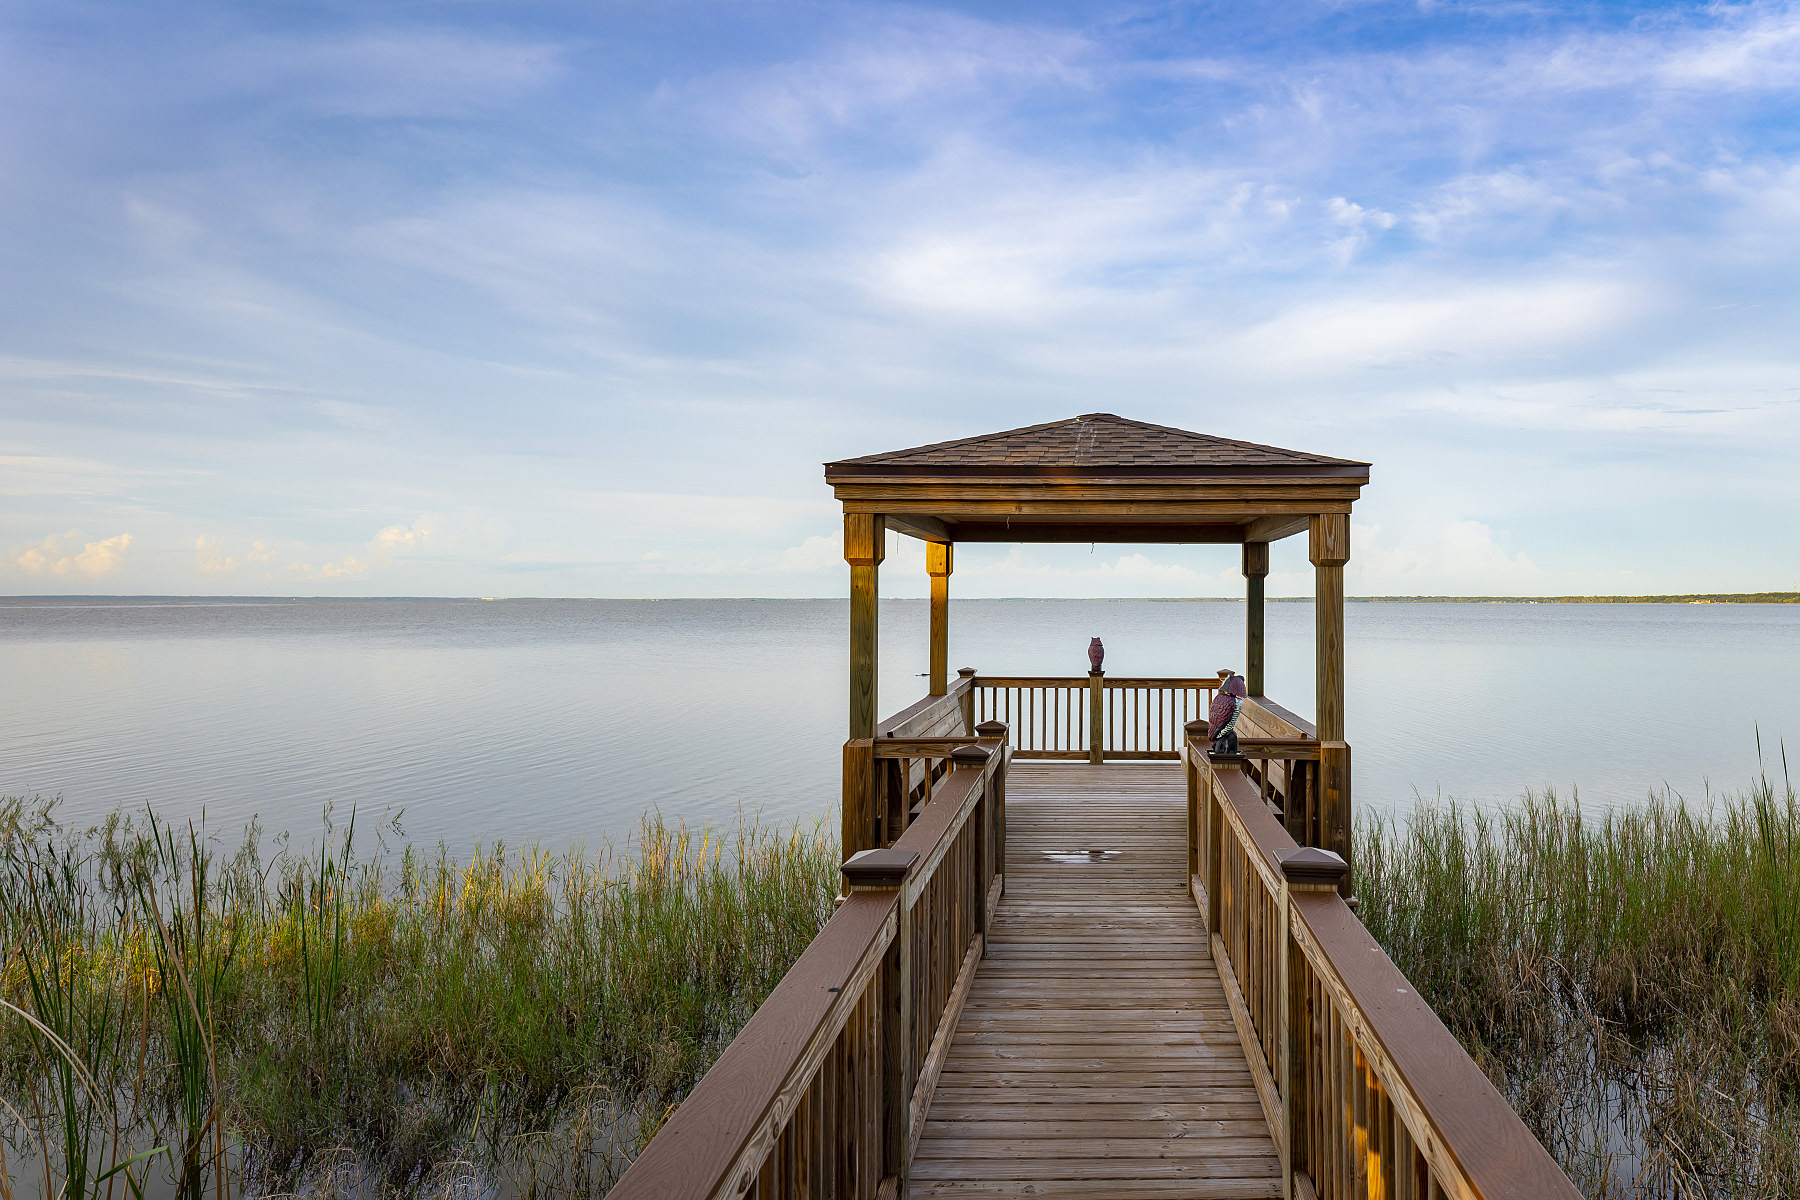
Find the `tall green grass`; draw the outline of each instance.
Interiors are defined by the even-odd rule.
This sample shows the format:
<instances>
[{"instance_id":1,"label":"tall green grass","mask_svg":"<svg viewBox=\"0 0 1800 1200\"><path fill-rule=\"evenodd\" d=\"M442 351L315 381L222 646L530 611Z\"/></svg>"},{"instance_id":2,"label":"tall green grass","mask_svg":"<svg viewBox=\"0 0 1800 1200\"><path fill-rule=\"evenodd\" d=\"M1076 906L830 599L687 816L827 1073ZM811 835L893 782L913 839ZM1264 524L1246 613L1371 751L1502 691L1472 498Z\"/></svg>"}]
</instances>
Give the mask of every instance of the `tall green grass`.
<instances>
[{"instance_id":1,"label":"tall green grass","mask_svg":"<svg viewBox=\"0 0 1800 1200\"><path fill-rule=\"evenodd\" d=\"M696 831L649 816L624 852L481 849L466 860L389 846L394 832L331 826L304 853L253 828L228 847L201 830L117 817L89 830L61 828L50 805L0 802L0 991L0 1073L6 1180L35 1179L31 1194L89 1196L154 1177L160 1195L228 1197L240 1183L254 1190L354 1190L363 1195L429 1195L475 1187L531 1195L586 1195L605 1188L716 1056L829 916L839 877L836 843L819 828ZM105 1180L103 1172L159 1146L168 1151ZM70 1055L53 1053L45 1028L70 1045Z\"/></svg>"},{"instance_id":2,"label":"tall green grass","mask_svg":"<svg viewBox=\"0 0 1800 1200\"><path fill-rule=\"evenodd\" d=\"M1370 819L1358 829L1358 890L1364 922L1588 1196L1773 1197L1800 1195L1800 806L1791 785L1762 779L1746 792L1693 805L1663 793L1640 807L1593 813L1552 793L1529 794L1515 807L1421 804L1405 824Z\"/></svg>"}]
</instances>

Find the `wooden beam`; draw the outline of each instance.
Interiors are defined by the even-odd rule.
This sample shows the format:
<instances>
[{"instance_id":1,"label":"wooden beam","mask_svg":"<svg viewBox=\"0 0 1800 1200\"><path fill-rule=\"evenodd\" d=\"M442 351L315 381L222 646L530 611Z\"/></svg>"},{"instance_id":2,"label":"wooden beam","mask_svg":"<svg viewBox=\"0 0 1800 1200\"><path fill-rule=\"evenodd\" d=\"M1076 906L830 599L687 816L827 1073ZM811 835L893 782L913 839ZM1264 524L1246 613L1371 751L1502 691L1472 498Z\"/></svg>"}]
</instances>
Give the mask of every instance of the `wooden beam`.
<instances>
[{"instance_id":1,"label":"wooden beam","mask_svg":"<svg viewBox=\"0 0 1800 1200\"><path fill-rule=\"evenodd\" d=\"M895 532L930 542L948 543L953 540L948 526L937 518L916 514L890 514L884 514L887 528Z\"/></svg>"},{"instance_id":2,"label":"wooden beam","mask_svg":"<svg viewBox=\"0 0 1800 1200\"><path fill-rule=\"evenodd\" d=\"M930 577L929 674L931 695L945 695L948 689L948 582L953 569L953 546L943 542L928 542L926 549L927 570Z\"/></svg>"},{"instance_id":3,"label":"wooden beam","mask_svg":"<svg viewBox=\"0 0 1800 1200\"><path fill-rule=\"evenodd\" d=\"M1036 543L1179 544L1237 544L1245 539L1244 525L1229 522L1145 521L1136 523L1113 520L1088 522L1028 520L999 521L978 519L958 521L950 527L956 542Z\"/></svg>"},{"instance_id":4,"label":"wooden beam","mask_svg":"<svg viewBox=\"0 0 1800 1200\"><path fill-rule=\"evenodd\" d=\"M1275 515L1259 517L1249 522L1245 529L1245 542L1271 542L1309 530L1310 517L1303 515Z\"/></svg>"},{"instance_id":5,"label":"wooden beam","mask_svg":"<svg viewBox=\"0 0 1800 1200\"><path fill-rule=\"evenodd\" d=\"M1269 547L1267 542L1246 542L1242 549L1242 570L1246 583L1246 684L1250 695L1264 694L1265 646L1265 622L1264 601L1265 583L1269 570Z\"/></svg>"},{"instance_id":6,"label":"wooden beam","mask_svg":"<svg viewBox=\"0 0 1800 1200\"><path fill-rule=\"evenodd\" d=\"M1303 516L1325 512L1348 513L1355 496L1197 497L1150 497L1126 499L1104 493L1069 495L1054 489L1016 497L996 497L930 493L880 497L839 497L847 513L887 514L897 506L955 521L988 517L1000 520L1030 516L1099 521L1111 519L1134 522L1141 518L1173 522L1214 523L1240 523L1261 517L1279 515ZM953 524L950 531L953 540L964 540Z\"/></svg>"}]
</instances>

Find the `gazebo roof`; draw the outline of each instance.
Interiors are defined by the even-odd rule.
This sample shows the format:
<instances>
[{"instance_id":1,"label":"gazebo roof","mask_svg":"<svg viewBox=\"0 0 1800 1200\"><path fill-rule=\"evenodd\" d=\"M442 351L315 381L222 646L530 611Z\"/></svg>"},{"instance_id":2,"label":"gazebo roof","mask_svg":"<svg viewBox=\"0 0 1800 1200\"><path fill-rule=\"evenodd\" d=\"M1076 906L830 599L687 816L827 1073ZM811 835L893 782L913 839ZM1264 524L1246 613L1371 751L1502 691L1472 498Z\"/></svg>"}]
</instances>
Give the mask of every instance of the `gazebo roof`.
<instances>
[{"instance_id":1,"label":"gazebo roof","mask_svg":"<svg viewBox=\"0 0 1800 1200\"><path fill-rule=\"evenodd\" d=\"M960 475L1059 476L1123 475L1202 476L1253 474L1359 476L1366 479L1368 464L1209 435L1129 419L1108 413L1093 413L1042 424L827 463L826 476Z\"/></svg>"},{"instance_id":2,"label":"gazebo roof","mask_svg":"<svg viewBox=\"0 0 1800 1200\"><path fill-rule=\"evenodd\" d=\"M1347 514L1370 475L1367 463L1212 436L1096 412L1044 424L827 463L824 471L846 513L881 515L892 529L937 542L1168 542L1229 543L1270 541L1304 530L1313 515Z\"/></svg>"}]
</instances>

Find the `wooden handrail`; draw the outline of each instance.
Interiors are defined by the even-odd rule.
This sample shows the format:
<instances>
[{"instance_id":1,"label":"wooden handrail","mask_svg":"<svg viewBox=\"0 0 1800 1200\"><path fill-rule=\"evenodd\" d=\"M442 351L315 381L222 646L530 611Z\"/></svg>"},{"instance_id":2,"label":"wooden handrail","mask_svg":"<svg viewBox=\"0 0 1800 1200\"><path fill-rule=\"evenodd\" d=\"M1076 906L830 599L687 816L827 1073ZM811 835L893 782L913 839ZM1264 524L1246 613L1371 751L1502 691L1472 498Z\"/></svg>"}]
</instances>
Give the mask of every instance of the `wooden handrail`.
<instances>
[{"instance_id":1,"label":"wooden handrail","mask_svg":"<svg viewBox=\"0 0 1800 1200\"><path fill-rule=\"evenodd\" d=\"M1238 767L1209 762L1203 741L1189 740L1183 754L1192 794L1200 798L1189 832L1198 849L1193 892L1207 919L1213 954L1284 1168L1284 1197L1314 1192L1323 1200L1379 1195L1441 1195L1471 1200L1577 1200L1577 1190L1338 895L1332 878L1345 869L1340 858L1298 846Z\"/></svg>"},{"instance_id":2,"label":"wooden handrail","mask_svg":"<svg viewBox=\"0 0 1800 1200\"><path fill-rule=\"evenodd\" d=\"M609 1194L616 1200L769 1200L796 1195L856 1197L903 1194L906 1168L974 970L985 947L988 917L1003 888L1006 738L998 727L993 735L952 747L950 770L923 814L877 862L849 865L844 902Z\"/></svg>"},{"instance_id":3,"label":"wooden handrail","mask_svg":"<svg viewBox=\"0 0 1800 1200\"><path fill-rule=\"evenodd\" d=\"M1103 687L1154 687L1216 690L1221 684L1218 677L1125 677L1103 676ZM1073 687L1085 689L1089 686L1088 676L1069 677L977 676L973 679L976 686L982 688L1031 687Z\"/></svg>"}]
</instances>

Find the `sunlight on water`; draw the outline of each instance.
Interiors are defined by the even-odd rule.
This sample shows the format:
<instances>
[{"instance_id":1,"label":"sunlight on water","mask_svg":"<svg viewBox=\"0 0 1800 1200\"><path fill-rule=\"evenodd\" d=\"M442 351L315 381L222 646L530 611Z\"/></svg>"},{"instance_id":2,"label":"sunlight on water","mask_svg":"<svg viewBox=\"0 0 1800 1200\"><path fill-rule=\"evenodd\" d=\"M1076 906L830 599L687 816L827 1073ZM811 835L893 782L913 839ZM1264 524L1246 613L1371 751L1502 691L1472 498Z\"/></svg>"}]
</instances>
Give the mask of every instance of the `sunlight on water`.
<instances>
[{"instance_id":1,"label":"sunlight on water","mask_svg":"<svg viewBox=\"0 0 1800 1200\"><path fill-rule=\"evenodd\" d=\"M590 842L624 833L646 806L695 820L730 820L740 808L780 820L832 813L845 715L846 603L839 601L58 601L0 600L0 794L62 794L66 821L90 821L119 806L146 805L230 831L259 813L267 830L311 833L326 803L373 812L404 809L408 836L464 849L478 840ZM1664 781L1691 797L1713 784L1736 788L1757 771L1754 731L1760 725L1769 773L1780 771L1778 739L1800 730L1800 699L1790 682L1800 638L1800 608L1777 606L1350 605L1347 612L1349 713L1358 805L1404 810L1414 793L1508 800L1530 786L1580 787L1584 801L1630 804ZM1193 675L1243 665L1240 604L1116 601L969 601L953 605L951 662L998 674L1082 674L1088 637L1102 636L1113 675ZM1280 602L1269 607L1269 695L1310 717L1312 711L1311 606ZM926 606L911 600L882 605L882 713L924 694Z\"/></svg>"}]
</instances>

